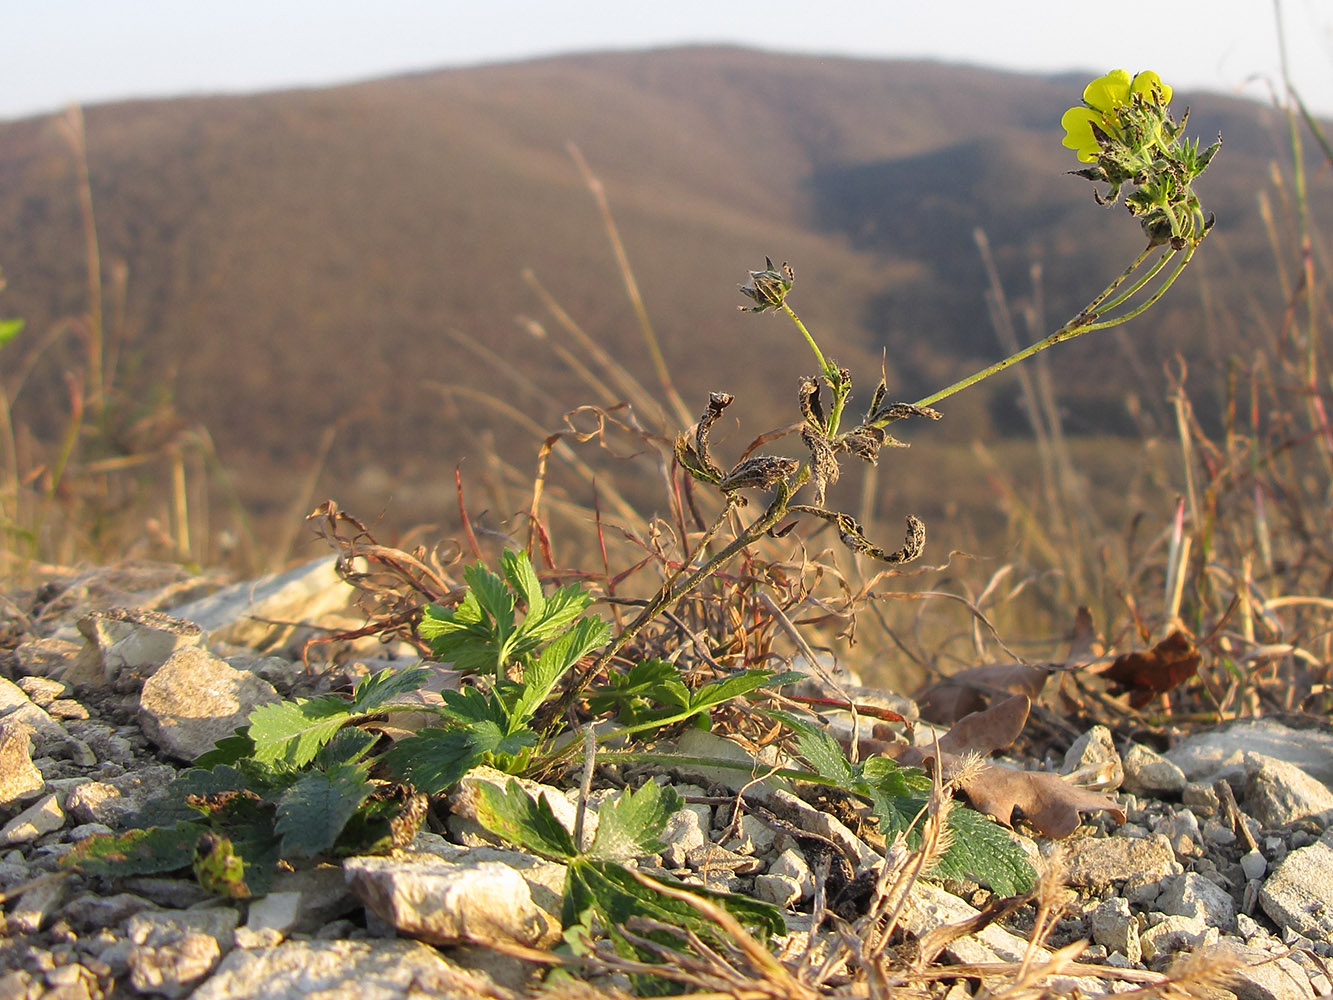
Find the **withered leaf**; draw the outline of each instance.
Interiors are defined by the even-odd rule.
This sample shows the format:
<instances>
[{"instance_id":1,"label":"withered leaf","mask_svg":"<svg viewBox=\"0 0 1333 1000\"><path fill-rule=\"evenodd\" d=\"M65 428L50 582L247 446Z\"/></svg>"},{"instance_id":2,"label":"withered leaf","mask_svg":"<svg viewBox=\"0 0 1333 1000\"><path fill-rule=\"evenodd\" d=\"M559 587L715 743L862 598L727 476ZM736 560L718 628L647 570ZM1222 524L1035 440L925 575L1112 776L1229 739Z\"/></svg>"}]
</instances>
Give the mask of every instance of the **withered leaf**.
<instances>
[{"instance_id":1,"label":"withered leaf","mask_svg":"<svg viewBox=\"0 0 1333 1000\"><path fill-rule=\"evenodd\" d=\"M923 719L941 725L951 725L965 716L983 710L996 696L1022 694L1033 700L1039 696L1051 671L1048 667L1014 663L1010 664L989 664L965 669L929 686L915 696Z\"/></svg>"},{"instance_id":2,"label":"withered leaf","mask_svg":"<svg viewBox=\"0 0 1333 1000\"><path fill-rule=\"evenodd\" d=\"M961 787L975 809L1012 827L1014 809L1021 809L1024 818L1047 837L1062 838L1074 832L1081 823L1080 813L1106 811L1122 824L1126 818L1125 812L1115 800L1106 795L1073 785L1054 772L1022 771L987 762Z\"/></svg>"},{"instance_id":3,"label":"withered leaf","mask_svg":"<svg viewBox=\"0 0 1333 1000\"><path fill-rule=\"evenodd\" d=\"M1130 692L1130 705L1136 709L1145 707L1155 696L1170 691L1196 674L1201 658L1199 652L1191 640L1182 631L1175 631L1150 649L1123 654L1100 674L1111 683L1116 694Z\"/></svg>"},{"instance_id":4,"label":"withered leaf","mask_svg":"<svg viewBox=\"0 0 1333 1000\"><path fill-rule=\"evenodd\" d=\"M1016 694L981 711L971 713L958 720L939 741L941 751L957 754L972 752L985 756L1010 746L1022 732L1030 712L1032 700L1025 694Z\"/></svg>"},{"instance_id":5,"label":"withered leaf","mask_svg":"<svg viewBox=\"0 0 1333 1000\"><path fill-rule=\"evenodd\" d=\"M836 459L834 447L823 433L807 426L802 432L802 439L811 453L811 477L814 505L821 508L824 504L827 486L837 482L840 474L840 468Z\"/></svg>"}]
</instances>

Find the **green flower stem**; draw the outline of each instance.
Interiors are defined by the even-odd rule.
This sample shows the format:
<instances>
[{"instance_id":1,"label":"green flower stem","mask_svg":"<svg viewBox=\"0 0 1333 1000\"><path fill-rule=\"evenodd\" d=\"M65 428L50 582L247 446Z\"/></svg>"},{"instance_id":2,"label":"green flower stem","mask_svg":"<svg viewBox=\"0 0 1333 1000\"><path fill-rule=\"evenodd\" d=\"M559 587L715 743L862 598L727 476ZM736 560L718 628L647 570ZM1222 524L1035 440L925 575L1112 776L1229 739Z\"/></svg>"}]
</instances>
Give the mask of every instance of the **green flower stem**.
<instances>
[{"instance_id":1,"label":"green flower stem","mask_svg":"<svg viewBox=\"0 0 1333 1000\"><path fill-rule=\"evenodd\" d=\"M829 384L833 393L833 403L825 432L831 437L837 434L848 391L842 380L841 374L837 367L827 362L816 342L801 319L784 300L779 306L789 317L804 336L816 357L823 377Z\"/></svg>"},{"instance_id":2,"label":"green flower stem","mask_svg":"<svg viewBox=\"0 0 1333 1000\"><path fill-rule=\"evenodd\" d=\"M1127 289L1113 298L1099 304L1098 311L1103 313L1108 312L1124 304L1155 277L1160 272L1167 262L1177 251L1168 248L1159 258L1147 272L1137 280Z\"/></svg>"},{"instance_id":3,"label":"green flower stem","mask_svg":"<svg viewBox=\"0 0 1333 1000\"><path fill-rule=\"evenodd\" d=\"M916 406L929 406L972 386L1050 347L1088 332L1118 325L1138 316L1157 301L1174 282L1192 257L1197 245L1197 240L1189 244L1184 256L1169 276L1146 302L1126 313L1098 322L1093 321L1098 310L1108 305L1113 308L1122 305L1156 274L1176 251L1168 250L1146 275L1141 278L1128 290L1118 297L1112 298L1119 289L1157 248L1151 244L1074 318L1046 338L947 387L916 402Z\"/></svg>"}]
</instances>

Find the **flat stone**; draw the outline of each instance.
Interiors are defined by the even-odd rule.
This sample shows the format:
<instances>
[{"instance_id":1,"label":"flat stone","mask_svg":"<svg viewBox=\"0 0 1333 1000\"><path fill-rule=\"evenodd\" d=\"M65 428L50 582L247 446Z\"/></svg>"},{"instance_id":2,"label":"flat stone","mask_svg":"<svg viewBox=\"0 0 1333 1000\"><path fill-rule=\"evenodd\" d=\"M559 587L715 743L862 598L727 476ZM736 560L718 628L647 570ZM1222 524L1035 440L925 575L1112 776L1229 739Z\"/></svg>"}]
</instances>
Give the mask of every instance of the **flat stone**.
<instances>
[{"instance_id":1,"label":"flat stone","mask_svg":"<svg viewBox=\"0 0 1333 1000\"><path fill-rule=\"evenodd\" d=\"M781 852L768 867L768 874L790 878L799 886L802 898L807 898L813 894L815 886L814 878L808 863L803 854L791 847Z\"/></svg>"},{"instance_id":2,"label":"flat stone","mask_svg":"<svg viewBox=\"0 0 1333 1000\"><path fill-rule=\"evenodd\" d=\"M719 783L734 792L744 789L747 798L766 803L774 789L790 787L787 782L774 778L756 779L773 769L774 764L750 753L733 741L708 731L699 729L689 729L677 740L677 753L686 757L740 764L741 768L690 765L676 767L678 771L695 779L703 779L703 784Z\"/></svg>"},{"instance_id":3,"label":"flat stone","mask_svg":"<svg viewBox=\"0 0 1333 1000\"><path fill-rule=\"evenodd\" d=\"M337 576L335 558L322 557L292 569L224 587L211 595L171 609L172 615L189 621L205 632L210 645L228 644L262 651L282 649L299 651L301 640L312 632L309 626L328 624L329 616L342 617L350 606L355 591Z\"/></svg>"},{"instance_id":4,"label":"flat stone","mask_svg":"<svg viewBox=\"0 0 1333 1000\"><path fill-rule=\"evenodd\" d=\"M77 656L83 644L58 637L43 637L19 645L13 652L18 674L43 678L51 678L59 676Z\"/></svg>"},{"instance_id":5,"label":"flat stone","mask_svg":"<svg viewBox=\"0 0 1333 1000\"><path fill-rule=\"evenodd\" d=\"M1066 874L1067 884L1073 887L1100 890L1133 877L1146 882L1158 881L1170 875L1180 874L1182 869L1167 838L1159 835L1142 838L1134 838L1115 836L1103 838L1088 838L1080 840L1070 852Z\"/></svg>"},{"instance_id":6,"label":"flat stone","mask_svg":"<svg viewBox=\"0 0 1333 1000\"><path fill-rule=\"evenodd\" d=\"M139 704L139 719L146 736L167 753L189 762L212 748L217 741L245 724L251 711L258 706L279 700L278 694L272 685L253 674L233 668L220 658L203 649L192 647L177 651L144 682Z\"/></svg>"},{"instance_id":7,"label":"flat stone","mask_svg":"<svg viewBox=\"0 0 1333 1000\"><path fill-rule=\"evenodd\" d=\"M212 971L222 955L231 949L238 918L238 912L229 906L183 911L146 911L131 916L126 927L126 935L133 945L127 957L131 985L138 993L150 993L172 998L184 996Z\"/></svg>"},{"instance_id":8,"label":"flat stone","mask_svg":"<svg viewBox=\"0 0 1333 1000\"><path fill-rule=\"evenodd\" d=\"M1240 1000L1312 1000L1317 996L1308 976L1301 966L1286 956L1278 957L1260 949L1225 941L1218 946L1236 955L1244 964L1235 970L1226 986Z\"/></svg>"},{"instance_id":9,"label":"flat stone","mask_svg":"<svg viewBox=\"0 0 1333 1000\"><path fill-rule=\"evenodd\" d=\"M390 857L366 856L346 859L343 863L344 874L353 893L364 902L370 911L402 934L437 944L515 942L529 947L558 938L558 926L533 901L527 882L516 870L500 862L450 863L435 855L398 853Z\"/></svg>"},{"instance_id":10,"label":"flat stone","mask_svg":"<svg viewBox=\"0 0 1333 1000\"><path fill-rule=\"evenodd\" d=\"M534 903L549 914L553 920L558 920L562 905L567 870L565 865L516 850L489 846L469 847L452 844L435 834L420 832L409 848L409 852L429 853L455 864L471 864L483 862L498 862L518 872L527 883Z\"/></svg>"},{"instance_id":11,"label":"flat stone","mask_svg":"<svg viewBox=\"0 0 1333 1000\"><path fill-rule=\"evenodd\" d=\"M669 818L660 839L664 846L661 854L664 864L673 868L680 868L686 866L688 853L703 848L708 841L707 827L697 810L686 808L678 811Z\"/></svg>"},{"instance_id":12,"label":"flat stone","mask_svg":"<svg viewBox=\"0 0 1333 1000\"><path fill-rule=\"evenodd\" d=\"M1277 829L1309 817L1325 824L1333 817L1333 794L1324 783L1312 777L1298 766L1277 758L1255 753L1246 753L1244 757L1246 777L1244 795L1246 809L1264 828Z\"/></svg>"},{"instance_id":13,"label":"flat stone","mask_svg":"<svg viewBox=\"0 0 1333 1000\"><path fill-rule=\"evenodd\" d=\"M25 723L32 733L35 752L39 755L69 756L89 766L96 760L81 761L71 746L75 742L63 725L45 710L34 704L18 685L4 677L0 677L0 720Z\"/></svg>"},{"instance_id":14,"label":"flat stone","mask_svg":"<svg viewBox=\"0 0 1333 1000\"><path fill-rule=\"evenodd\" d=\"M1314 940L1328 940L1333 934L1333 831L1327 831L1317 842L1290 852L1276 867L1259 892L1259 902L1266 914L1283 930L1289 929Z\"/></svg>"},{"instance_id":15,"label":"flat stone","mask_svg":"<svg viewBox=\"0 0 1333 1000\"><path fill-rule=\"evenodd\" d=\"M174 779L177 770L167 765L152 765L104 782L80 782L70 789L65 799L65 810L82 823L101 823L114 829L118 829L126 818L136 813Z\"/></svg>"},{"instance_id":16,"label":"flat stone","mask_svg":"<svg viewBox=\"0 0 1333 1000\"><path fill-rule=\"evenodd\" d=\"M279 892L270 892L265 896L252 900L249 906L245 925L236 929L235 941L236 947L271 947L280 943L300 919L301 893L297 891Z\"/></svg>"},{"instance_id":17,"label":"flat stone","mask_svg":"<svg viewBox=\"0 0 1333 1000\"><path fill-rule=\"evenodd\" d=\"M1247 752L1269 756L1295 765L1317 780L1326 784L1333 783L1333 735L1322 729L1294 729L1272 719L1241 720L1225 728L1219 728L1187 737L1164 755L1180 767L1191 781L1210 780L1231 776L1244 777L1243 754Z\"/></svg>"},{"instance_id":18,"label":"flat stone","mask_svg":"<svg viewBox=\"0 0 1333 1000\"><path fill-rule=\"evenodd\" d=\"M406 1000L480 1000L513 996L506 991L502 992L483 974L463 970L422 942L401 940L334 940L326 941L288 941L276 947L254 951L236 950L224 959L214 974L193 993L190 1000Z\"/></svg>"},{"instance_id":19,"label":"flat stone","mask_svg":"<svg viewBox=\"0 0 1333 1000\"><path fill-rule=\"evenodd\" d=\"M7 935L37 934L60 909L66 890L65 879L54 879L47 882L39 882L21 894L6 917Z\"/></svg>"},{"instance_id":20,"label":"flat stone","mask_svg":"<svg viewBox=\"0 0 1333 1000\"><path fill-rule=\"evenodd\" d=\"M1236 905L1228 892L1199 874L1191 872L1169 879L1155 903L1156 908L1166 914L1188 916L1202 920L1205 924L1227 931L1235 930Z\"/></svg>"},{"instance_id":21,"label":"flat stone","mask_svg":"<svg viewBox=\"0 0 1333 1000\"><path fill-rule=\"evenodd\" d=\"M1191 951L1217 943L1221 938L1217 928L1208 926L1203 920L1194 917L1168 914L1157 923L1141 931L1139 935L1143 959L1149 961L1184 951Z\"/></svg>"},{"instance_id":22,"label":"flat stone","mask_svg":"<svg viewBox=\"0 0 1333 1000\"><path fill-rule=\"evenodd\" d=\"M55 794L48 794L10 820L0 831L0 847L30 842L45 834L59 829L64 825L65 815Z\"/></svg>"},{"instance_id":23,"label":"flat stone","mask_svg":"<svg viewBox=\"0 0 1333 1000\"><path fill-rule=\"evenodd\" d=\"M797 904L802 898L801 885L795 880L783 875L764 874L756 877L754 891L756 898L782 908Z\"/></svg>"},{"instance_id":24,"label":"flat stone","mask_svg":"<svg viewBox=\"0 0 1333 1000\"><path fill-rule=\"evenodd\" d=\"M31 747L32 727L18 718L0 718L0 808L6 808L31 798L41 792L45 783L42 775L32 762Z\"/></svg>"},{"instance_id":25,"label":"flat stone","mask_svg":"<svg viewBox=\"0 0 1333 1000\"><path fill-rule=\"evenodd\" d=\"M784 819L803 830L815 834L833 842L858 872L878 866L883 860L881 855L832 815L809 804L795 795L782 789L774 789L769 797L768 806Z\"/></svg>"},{"instance_id":26,"label":"flat stone","mask_svg":"<svg viewBox=\"0 0 1333 1000\"><path fill-rule=\"evenodd\" d=\"M917 938L945 924L955 924L974 919L980 911L941 888L918 880L912 888L899 926ZM989 924L977 933L955 939L946 946L944 953L957 963L976 964L999 962L1013 963L1024 961L1029 949L1029 942L1024 938L1006 931L997 924ZM1085 977L1053 976L1041 983L1056 995L1071 995L1076 989L1089 996L1101 996L1108 992L1106 985L1099 980ZM1050 954L1045 948L1032 949L1032 961L1039 963L1049 959Z\"/></svg>"},{"instance_id":27,"label":"flat stone","mask_svg":"<svg viewBox=\"0 0 1333 1000\"><path fill-rule=\"evenodd\" d=\"M1066 754L1058 773L1071 777L1073 782L1081 786L1106 791L1112 791L1120 787L1125 777L1124 765L1115 747L1111 731L1104 725L1094 725L1075 740Z\"/></svg>"},{"instance_id":28,"label":"flat stone","mask_svg":"<svg viewBox=\"0 0 1333 1000\"><path fill-rule=\"evenodd\" d=\"M119 690L131 690L153 673L179 649L200 647L204 635L197 625L156 611L139 608L116 608L91 612L78 622L78 630L86 639L85 647L61 678L81 688L114 687Z\"/></svg>"},{"instance_id":29,"label":"flat stone","mask_svg":"<svg viewBox=\"0 0 1333 1000\"><path fill-rule=\"evenodd\" d=\"M1179 796L1187 784L1186 775L1176 764L1149 748L1137 743L1131 743L1123 757L1125 776L1124 789L1137 795L1156 798Z\"/></svg>"},{"instance_id":30,"label":"flat stone","mask_svg":"<svg viewBox=\"0 0 1333 1000\"><path fill-rule=\"evenodd\" d=\"M1251 850L1241 857L1240 865L1244 874L1248 880L1262 879L1267 869L1267 861L1260 850Z\"/></svg>"},{"instance_id":31,"label":"flat stone","mask_svg":"<svg viewBox=\"0 0 1333 1000\"><path fill-rule=\"evenodd\" d=\"M1117 897L1103 901L1088 911L1086 917L1093 940L1112 952L1118 953L1133 963L1141 960L1141 949L1137 926L1132 916L1129 904L1125 899Z\"/></svg>"},{"instance_id":32,"label":"flat stone","mask_svg":"<svg viewBox=\"0 0 1333 1000\"><path fill-rule=\"evenodd\" d=\"M66 903L64 916L71 926L86 932L118 926L135 914L153 907L149 900L131 893L120 893L110 896L100 896L93 893L84 893Z\"/></svg>"}]
</instances>

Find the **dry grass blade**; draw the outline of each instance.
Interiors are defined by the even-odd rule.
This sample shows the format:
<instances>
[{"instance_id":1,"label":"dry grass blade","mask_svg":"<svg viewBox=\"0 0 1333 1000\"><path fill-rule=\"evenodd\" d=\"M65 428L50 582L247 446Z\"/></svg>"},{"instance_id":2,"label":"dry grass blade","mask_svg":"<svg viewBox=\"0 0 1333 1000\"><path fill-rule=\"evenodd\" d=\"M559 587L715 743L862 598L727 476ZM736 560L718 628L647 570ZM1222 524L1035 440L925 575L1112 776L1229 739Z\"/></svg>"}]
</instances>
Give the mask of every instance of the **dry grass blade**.
<instances>
[{"instance_id":1,"label":"dry grass blade","mask_svg":"<svg viewBox=\"0 0 1333 1000\"><path fill-rule=\"evenodd\" d=\"M659 882L637 871L630 870L635 879L647 888L689 905L721 928L750 962L761 978L752 985L757 989L771 989L771 996L797 999L818 997L818 993L796 980L787 969L763 944L753 937L736 918L725 909L706 899Z\"/></svg>"}]
</instances>

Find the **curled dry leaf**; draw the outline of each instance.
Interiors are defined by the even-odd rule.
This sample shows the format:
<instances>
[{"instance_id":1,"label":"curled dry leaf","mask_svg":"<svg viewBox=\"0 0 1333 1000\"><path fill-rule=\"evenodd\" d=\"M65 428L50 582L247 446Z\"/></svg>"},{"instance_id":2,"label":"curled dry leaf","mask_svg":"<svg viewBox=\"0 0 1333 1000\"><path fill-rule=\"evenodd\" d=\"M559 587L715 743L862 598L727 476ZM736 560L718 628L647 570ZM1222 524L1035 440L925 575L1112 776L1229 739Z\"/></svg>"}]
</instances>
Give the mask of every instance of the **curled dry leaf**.
<instances>
[{"instance_id":1,"label":"curled dry leaf","mask_svg":"<svg viewBox=\"0 0 1333 1000\"><path fill-rule=\"evenodd\" d=\"M1130 692L1130 706L1136 709L1144 707L1157 695L1168 692L1195 675L1202 658L1193 642L1182 631L1175 631L1150 649L1122 654L1100 673L1102 677L1111 683L1116 694Z\"/></svg>"},{"instance_id":2,"label":"curled dry leaf","mask_svg":"<svg viewBox=\"0 0 1333 1000\"><path fill-rule=\"evenodd\" d=\"M983 711L964 716L939 741L940 764L948 776L958 775L960 789L976 809L1012 827L1015 810L1020 810L1024 818L1046 837L1063 838L1078 828L1082 812L1108 811L1118 822L1124 822L1126 815L1114 798L1073 785L1055 773L1023 771L986 762L979 767L963 767L963 755L970 753L986 755L1009 746L1023 730L1031 704L1027 694L1017 694ZM879 750L904 765L933 768L935 756L915 747L886 745Z\"/></svg>"},{"instance_id":3,"label":"curled dry leaf","mask_svg":"<svg viewBox=\"0 0 1333 1000\"><path fill-rule=\"evenodd\" d=\"M1015 663L1011 664L991 664L965 669L926 688L916 696L921 718L940 725L951 725L969 714L983 710L998 695L1025 695L1033 701L1039 696L1051 671L1049 667Z\"/></svg>"}]
</instances>

